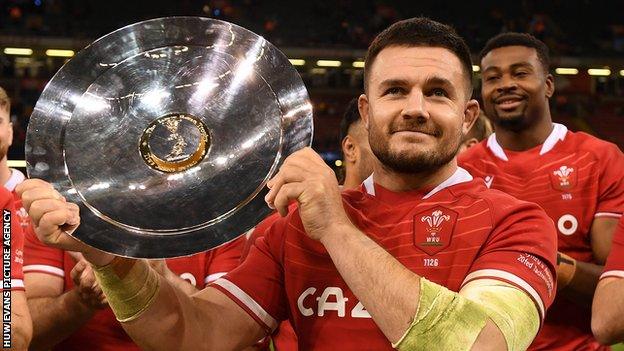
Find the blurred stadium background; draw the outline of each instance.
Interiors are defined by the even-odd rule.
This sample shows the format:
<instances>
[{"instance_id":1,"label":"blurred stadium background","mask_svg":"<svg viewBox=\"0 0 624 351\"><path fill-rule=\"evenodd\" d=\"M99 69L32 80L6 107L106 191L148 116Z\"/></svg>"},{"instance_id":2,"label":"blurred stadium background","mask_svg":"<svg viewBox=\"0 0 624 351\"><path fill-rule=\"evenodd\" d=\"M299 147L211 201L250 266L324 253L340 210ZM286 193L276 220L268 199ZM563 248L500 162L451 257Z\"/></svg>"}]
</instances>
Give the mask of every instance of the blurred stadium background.
<instances>
[{"instance_id":1,"label":"blurred stadium background","mask_svg":"<svg viewBox=\"0 0 624 351\"><path fill-rule=\"evenodd\" d=\"M163 16L188 15L210 17L233 22L262 35L281 49L298 69L310 93L314 106L315 131L314 146L331 166L338 167L340 163L338 136L339 122L347 102L361 92L365 50L370 41L378 32L397 20L422 15L453 25L468 42L475 56L489 37L504 31L530 32L549 46L553 58L552 71L556 79L556 94L551 101L554 119L565 124L572 130L583 130L624 147L624 1L555 0L551 1L528 0L508 1L388 1L366 0L358 1L336 0L329 1L193 0L165 1L30 0L16 1L0 0L0 85L6 89L13 100L12 119L14 126L14 141L9 156L13 167L24 167L24 143L29 117L42 90L57 70L78 51L98 37L123 26L143 20ZM477 95L479 90L478 66L474 66Z\"/></svg>"},{"instance_id":2,"label":"blurred stadium background","mask_svg":"<svg viewBox=\"0 0 624 351\"><path fill-rule=\"evenodd\" d=\"M556 78L557 92L551 102L554 119L567 125L573 130L583 130L624 147L624 18L624 1L561 0L547 1L530 0L514 1L381 1L371 0L355 1L339 0L325 1L195 0L163 1L30 0L16 1L0 0L0 85L6 89L13 100L12 117L15 129L14 143L9 156L10 160L24 160L23 144L29 117L40 93L54 73L75 53L95 39L113 30L141 20L164 16L187 15L211 17L233 22L262 35L285 52L302 76L309 90L314 106L315 129L314 146L331 165L339 164L338 129L340 117L349 99L359 94L362 88L362 69L365 49L375 34L396 20L422 15L453 25L468 42L475 56L488 38L502 31L520 31L532 33L549 45L553 59L552 71ZM475 82L479 87L478 66L474 66Z\"/></svg>"}]
</instances>

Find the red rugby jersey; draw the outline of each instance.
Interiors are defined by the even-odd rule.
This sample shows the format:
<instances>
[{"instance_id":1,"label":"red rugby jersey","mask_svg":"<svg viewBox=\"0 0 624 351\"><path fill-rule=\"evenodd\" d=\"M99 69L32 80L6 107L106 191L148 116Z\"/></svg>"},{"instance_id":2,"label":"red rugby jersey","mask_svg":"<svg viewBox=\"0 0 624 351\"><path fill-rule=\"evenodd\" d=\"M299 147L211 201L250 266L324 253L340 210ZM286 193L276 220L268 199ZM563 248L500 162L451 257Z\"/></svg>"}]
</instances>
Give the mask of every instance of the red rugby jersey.
<instances>
[{"instance_id":1,"label":"red rugby jersey","mask_svg":"<svg viewBox=\"0 0 624 351\"><path fill-rule=\"evenodd\" d=\"M589 234L594 217L620 217L624 209L624 181L622 175L624 168L624 156L617 146L584 133L572 133L562 124L554 124L553 130L543 144L522 152L506 151L497 143L495 134L459 156L459 164L476 177L483 178L487 186L507 193L522 200L534 202L541 206L554 221L558 234L558 250L580 261L596 263L593 257ZM598 344L591 332L591 306L582 306L562 298L556 300L548 313L543 327L530 349L537 350L595 350L608 349Z\"/></svg>"},{"instance_id":2,"label":"red rugby jersey","mask_svg":"<svg viewBox=\"0 0 624 351\"><path fill-rule=\"evenodd\" d=\"M533 204L520 201L498 191L487 189L481 180L474 180L464 169L459 169L452 177L428 192L417 191L394 193L374 183L372 177L366 180L360 189L343 192L343 204L353 223L412 271L454 291L459 291L466 282L482 278L498 279L516 285L533 299L542 317L554 298L555 288L553 280L556 252L556 236L552 222L540 208ZM369 314L341 277L322 244L306 236L297 210L278 220L261 238L257 239L247 259L237 268L211 285L226 294L270 333L280 321L289 319L298 337L299 348L303 350L320 349L335 350L392 349L391 344L377 327Z\"/></svg>"},{"instance_id":3,"label":"red rugby jersey","mask_svg":"<svg viewBox=\"0 0 624 351\"><path fill-rule=\"evenodd\" d=\"M198 288L203 289L207 283L222 276L227 272L238 265L240 257L246 238L243 236L231 242L213 250L186 257L175 258L166 260L169 269ZM53 350L109 350L113 351L122 350L139 350L116 319L109 307L97 312L91 320L68 338L55 346ZM26 233L24 270L25 274L34 273L43 273L53 275L64 279L64 292L74 287L70 274L76 262L67 252L45 246L31 233Z\"/></svg>"},{"instance_id":4,"label":"red rugby jersey","mask_svg":"<svg viewBox=\"0 0 624 351\"><path fill-rule=\"evenodd\" d=\"M10 225L7 230L3 227L2 245L3 261L8 258L10 261L10 279L5 280L3 275L2 283L0 286L0 290L24 290L23 275L23 265L24 235L20 225L19 217L16 213L12 194L5 188L0 188L0 202L2 210L2 215L3 225L5 220L10 221ZM4 253L6 241L11 246L7 248L8 253Z\"/></svg>"},{"instance_id":5,"label":"red rugby jersey","mask_svg":"<svg viewBox=\"0 0 624 351\"><path fill-rule=\"evenodd\" d=\"M271 340L276 350L283 351L296 351L298 348L297 337L289 321L284 319L279 325L279 326L271 336ZM257 225L253 230L247 241L241 257L241 263L245 260L251 248L257 239L264 236L266 231L280 218L280 213L274 212ZM254 346L261 350L269 350L269 340L267 339ZM298 207L296 202L289 206L290 211L294 210Z\"/></svg>"},{"instance_id":6,"label":"red rugby jersey","mask_svg":"<svg viewBox=\"0 0 624 351\"><path fill-rule=\"evenodd\" d=\"M273 212L253 228L247 240L241 256L241 262L245 260L248 255L251 248L256 239L263 236L265 232L269 229L274 222L280 218L280 214L276 212ZM295 209L290 207L289 207L289 210Z\"/></svg>"},{"instance_id":7,"label":"red rugby jersey","mask_svg":"<svg viewBox=\"0 0 624 351\"><path fill-rule=\"evenodd\" d=\"M624 217L622 217L619 222L613 238L612 247L606 264L600 279L607 277L615 277L624 278Z\"/></svg>"}]
</instances>

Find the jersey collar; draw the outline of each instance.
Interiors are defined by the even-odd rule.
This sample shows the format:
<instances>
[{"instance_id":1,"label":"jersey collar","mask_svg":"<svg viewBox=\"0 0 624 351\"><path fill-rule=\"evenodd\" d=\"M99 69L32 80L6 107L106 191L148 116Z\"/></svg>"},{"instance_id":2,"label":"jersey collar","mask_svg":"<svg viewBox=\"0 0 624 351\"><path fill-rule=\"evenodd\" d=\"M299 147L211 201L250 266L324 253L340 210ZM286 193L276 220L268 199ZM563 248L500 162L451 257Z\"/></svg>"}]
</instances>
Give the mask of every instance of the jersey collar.
<instances>
[{"instance_id":1,"label":"jersey collar","mask_svg":"<svg viewBox=\"0 0 624 351\"><path fill-rule=\"evenodd\" d=\"M5 188L10 191L13 192L16 186L23 182L25 179L25 177L23 173L16 169L11 169L11 175L7 182L4 185Z\"/></svg>"},{"instance_id":2,"label":"jersey collar","mask_svg":"<svg viewBox=\"0 0 624 351\"><path fill-rule=\"evenodd\" d=\"M473 178L464 168L458 167L456 171L451 176L431 190L427 193L422 196L422 199L427 199L442 190L453 185L466 182L473 180ZM375 197L377 193L377 188L384 192L390 192L379 185L374 183L374 174L371 174L362 184L364 189L368 194ZM418 192L417 190L414 192ZM409 192L411 193L415 191Z\"/></svg>"},{"instance_id":3,"label":"jersey collar","mask_svg":"<svg viewBox=\"0 0 624 351\"><path fill-rule=\"evenodd\" d=\"M553 129L542 145L539 155L543 155L552 150L559 140L563 141L564 140L568 130L566 126L558 123L553 123ZM503 149L497 141L496 138L496 133L494 133L488 137L487 142L487 146L495 156L505 161L509 160Z\"/></svg>"}]
</instances>

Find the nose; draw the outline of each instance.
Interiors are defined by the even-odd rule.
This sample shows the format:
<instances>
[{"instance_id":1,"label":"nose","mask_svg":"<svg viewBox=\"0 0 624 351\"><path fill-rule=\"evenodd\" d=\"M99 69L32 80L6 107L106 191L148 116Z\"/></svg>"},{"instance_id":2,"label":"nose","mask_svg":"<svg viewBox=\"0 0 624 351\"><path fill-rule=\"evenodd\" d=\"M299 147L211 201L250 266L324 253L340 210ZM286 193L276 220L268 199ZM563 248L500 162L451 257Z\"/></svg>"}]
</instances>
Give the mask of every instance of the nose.
<instances>
[{"instance_id":1,"label":"nose","mask_svg":"<svg viewBox=\"0 0 624 351\"><path fill-rule=\"evenodd\" d=\"M513 78L506 74L504 74L501 78L497 87L497 92L501 93L502 92L512 91L518 88L517 83Z\"/></svg>"},{"instance_id":2,"label":"nose","mask_svg":"<svg viewBox=\"0 0 624 351\"><path fill-rule=\"evenodd\" d=\"M412 89L412 90L405 101L405 104L402 113L402 117L406 119L429 119L429 113L427 109L427 105L426 100L424 95L421 90L416 89Z\"/></svg>"}]
</instances>

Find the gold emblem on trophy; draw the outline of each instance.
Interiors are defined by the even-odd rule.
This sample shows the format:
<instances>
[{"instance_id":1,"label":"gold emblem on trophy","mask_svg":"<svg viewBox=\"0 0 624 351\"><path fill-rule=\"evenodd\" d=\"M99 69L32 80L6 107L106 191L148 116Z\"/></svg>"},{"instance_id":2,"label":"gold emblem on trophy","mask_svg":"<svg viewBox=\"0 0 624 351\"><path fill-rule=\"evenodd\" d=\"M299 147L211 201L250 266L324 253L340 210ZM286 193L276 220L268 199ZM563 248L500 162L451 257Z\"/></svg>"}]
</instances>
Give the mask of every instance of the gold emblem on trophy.
<instances>
[{"instance_id":1,"label":"gold emblem on trophy","mask_svg":"<svg viewBox=\"0 0 624 351\"><path fill-rule=\"evenodd\" d=\"M163 172L172 173L184 171L197 165L206 155L210 145L210 136L207 127L199 119L187 114L170 114L157 119L148 125L142 134L139 144L139 151L144 161L152 168Z\"/></svg>"}]
</instances>

